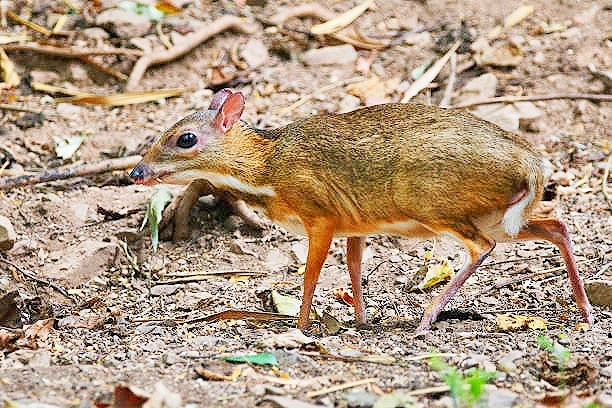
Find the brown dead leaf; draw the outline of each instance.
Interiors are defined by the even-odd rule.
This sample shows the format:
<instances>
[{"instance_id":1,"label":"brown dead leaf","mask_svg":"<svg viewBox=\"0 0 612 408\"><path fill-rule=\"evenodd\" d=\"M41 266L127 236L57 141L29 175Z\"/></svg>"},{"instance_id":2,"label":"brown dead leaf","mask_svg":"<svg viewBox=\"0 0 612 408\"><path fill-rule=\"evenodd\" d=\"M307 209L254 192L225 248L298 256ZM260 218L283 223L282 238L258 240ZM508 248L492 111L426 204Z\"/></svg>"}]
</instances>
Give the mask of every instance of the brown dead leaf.
<instances>
[{"instance_id":1,"label":"brown dead leaf","mask_svg":"<svg viewBox=\"0 0 612 408\"><path fill-rule=\"evenodd\" d=\"M478 65L483 65L499 67L513 67L519 65L523 58L523 54L521 49L518 45L510 43L506 43L498 47L488 49L480 55L475 55L474 57Z\"/></svg>"},{"instance_id":2,"label":"brown dead leaf","mask_svg":"<svg viewBox=\"0 0 612 408\"><path fill-rule=\"evenodd\" d=\"M520 329L527 327L531 329L538 330L545 330L547 327L547 322L539 317L526 316L520 315L505 314L501 314L496 316L496 323L498 327L502 330L507 331L512 331Z\"/></svg>"},{"instance_id":3,"label":"brown dead leaf","mask_svg":"<svg viewBox=\"0 0 612 408\"><path fill-rule=\"evenodd\" d=\"M239 377L242 371L242 366L237 366L229 362L221 360L210 360L210 361L203 363L202 366L195 367L195 371L204 379L214 381L234 381Z\"/></svg>"},{"instance_id":4,"label":"brown dead leaf","mask_svg":"<svg viewBox=\"0 0 612 408\"><path fill-rule=\"evenodd\" d=\"M99 401L101 400L94 401L94 405L98 408L141 408L148 398L148 397L143 396L141 391L135 392L127 385L120 385L115 387L110 401Z\"/></svg>"},{"instance_id":5,"label":"brown dead leaf","mask_svg":"<svg viewBox=\"0 0 612 408\"><path fill-rule=\"evenodd\" d=\"M37 320L34 324L25 327L24 332L26 340L27 339L33 340L37 339L42 341L46 340L55 322L55 318L50 318L49 319Z\"/></svg>"},{"instance_id":6,"label":"brown dead leaf","mask_svg":"<svg viewBox=\"0 0 612 408\"><path fill-rule=\"evenodd\" d=\"M182 9L176 6L170 1L160 1L155 4L155 8L167 15L179 13Z\"/></svg>"},{"instance_id":7,"label":"brown dead leaf","mask_svg":"<svg viewBox=\"0 0 612 408\"><path fill-rule=\"evenodd\" d=\"M160 382L155 385L153 393L149 395L145 392L132 386L124 385L116 386L113 392L112 397L105 401L98 400L94 402L94 406L98 408L155 408L159 407L170 408L178 408L182 406L180 395L170 391Z\"/></svg>"},{"instance_id":8,"label":"brown dead leaf","mask_svg":"<svg viewBox=\"0 0 612 408\"><path fill-rule=\"evenodd\" d=\"M10 332L0 328L0 350L4 350L7 352L11 352L18 348L17 341L23 338L23 331Z\"/></svg>"},{"instance_id":9,"label":"brown dead leaf","mask_svg":"<svg viewBox=\"0 0 612 408\"><path fill-rule=\"evenodd\" d=\"M57 98L54 100L58 103L64 102L66 103L85 104L92 104L110 106L121 106L149 102L180 95L191 90L187 88L182 88L178 89L167 89L138 92L133 92L105 95L84 95L62 98Z\"/></svg>"},{"instance_id":10,"label":"brown dead leaf","mask_svg":"<svg viewBox=\"0 0 612 408\"><path fill-rule=\"evenodd\" d=\"M389 102L388 95L395 91L400 82L400 78L396 77L383 81L378 75L372 75L371 77L362 81L348 85L346 89L349 94L356 96L361 99L366 106Z\"/></svg>"},{"instance_id":11,"label":"brown dead leaf","mask_svg":"<svg viewBox=\"0 0 612 408\"><path fill-rule=\"evenodd\" d=\"M335 298L340 300L344 302L346 304L350 306L354 306L354 299L352 295L346 290L343 288L337 288L333 293Z\"/></svg>"}]
</instances>

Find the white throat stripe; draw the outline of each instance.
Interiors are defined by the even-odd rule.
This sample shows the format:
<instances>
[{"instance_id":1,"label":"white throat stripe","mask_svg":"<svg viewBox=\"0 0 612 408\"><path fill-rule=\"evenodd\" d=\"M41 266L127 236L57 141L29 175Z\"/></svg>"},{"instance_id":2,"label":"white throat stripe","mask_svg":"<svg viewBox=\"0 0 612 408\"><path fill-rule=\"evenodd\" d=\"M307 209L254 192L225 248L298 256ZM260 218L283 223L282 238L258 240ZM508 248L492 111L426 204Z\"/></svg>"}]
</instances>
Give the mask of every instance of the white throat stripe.
<instances>
[{"instance_id":1,"label":"white throat stripe","mask_svg":"<svg viewBox=\"0 0 612 408\"><path fill-rule=\"evenodd\" d=\"M205 172L197 170L191 170L183 172L184 177L192 179L205 179L207 180L216 187L220 189L227 188L237 190L249 194L271 196L275 196L275 192L272 186L254 186L240 180L233 176L210 172Z\"/></svg>"}]
</instances>

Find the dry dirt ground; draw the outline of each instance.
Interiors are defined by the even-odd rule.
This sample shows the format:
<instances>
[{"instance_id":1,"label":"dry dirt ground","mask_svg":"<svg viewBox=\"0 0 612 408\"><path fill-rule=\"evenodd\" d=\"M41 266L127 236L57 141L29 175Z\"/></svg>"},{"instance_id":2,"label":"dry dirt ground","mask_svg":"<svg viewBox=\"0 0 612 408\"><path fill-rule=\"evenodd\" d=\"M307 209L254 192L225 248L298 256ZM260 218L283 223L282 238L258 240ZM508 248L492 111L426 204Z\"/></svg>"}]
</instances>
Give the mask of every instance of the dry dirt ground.
<instances>
[{"instance_id":1,"label":"dry dirt ground","mask_svg":"<svg viewBox=\"0 0 612 408\"><path fill-rule=\"evenodd\" d=\"M270 311L271 290L300 298L306 240L276 227L254 230L209 197L201 200L191 214L191 238L182 242L162 242L154 253L149 236L138 233L151 188L132 185L123 171L89 178L78 178L0 191L0 214L9 218L18 234L14 248L2 254L4 260L66 289L71 299L26 277L6 262L0 262L0 294L18 290L23 324L54 317L53 326L10 343L6 336L19 336L19 329L3 329L4 352L0 356L0 396L21 403L42 402L59 406L91 406L93 400L107 401L117 385L126 384L151 392L159 382L194 406L274 406L265 398L283 396L319 406L369 406L383 393L420 390L445 384L439 373L418 356L445 352L445 362L463 372L474 366L498 373L484 392L491 406L585 406L594 401L601 406L612 406L612 309L595 305L596 324L588 331L574 330L580 319L556 248L545 242L501 244L446 308L458 312L435 324L426 338L412 336L425 307L441 287L409 293L411 277L423 266L427 249L457 268L463 259L459 248L447 240L418 241L391 237L369 237L365 277L366 303L372 326L365 329L353 328L352 308L333 297L336 288L350 288L344 255L344 240L335 240L315 294L314 304L345 326L332 335L328 325L316 323L308 334L320 345L275 347L274 340L294 327L292 322L229 320L206 322L195 319L228 309ZM332 112L362 104L341 85L321 93L288 113L280 109L326 85L361 75L411 82L410 71L445 52L455 39L461 36L467 45L459 49L456 89L480 74L491 73L497 78L496 95L539 94L566 92L610 93L609 76L592 73L612 67L612 5L609 1L533 0L534 12L491 44L519 43L523 58L515 67L465 65L473 59L469 43L485 35L523 2L517 1L380 1L354 23L365 34L380 40L394 36L392 46L376 52L358 49L360 61L373 57L364 75L355 63L308 67L299 57L307 50L335 44L331 38L306 34L310 26L321 21L309 17L289 20L283 30L261 26L253 35L223 32L178 60L147 70L139 89L192 87L194 91L161 102L118 107L52 103L49 97L26 86L1 92L0 103L18 104L52 113L39 123L23 113L0 109L0 144L17 159L7 170L32 170L68 164L55 157L53 136L87 136L72 161L87 162L139 152L145 144L185 114L208 107L212 67L231 78L227 84L246 93L245 119L258 127L274 127L313 113ZM544 114L517 130L553 163L554 172L547 199L553 199L553 213L567 221L584 280L612 279L612 224L609 204L602 193L602 177L611 148L612 104L568 99L535 103ZM8 53L23 79L32 73L54 85L97 93L120 92L123 83L79 60L15 51ZM183 30L196 20L210 22L227 13L264 21L295 3L272 1L243 6L234 2L187 2L162 30ZM207 380L195 371L204 366L217 373L229 370L216 359L221 355L251 354L268 350L275 354L279 366L238 365L241 375L233 380ZM234 46L245 47L249 38L262 41L269 54L258 67L236 66L229 57ZM496 315L506 312L548 320L547 329L506 331L495 324ZM34 9L33 21L52 27L54 14L66 11L64 2L17 2L17 11ZM570 350L566 369L536 342L540 333ZM434 87L416 96L418 102L440 103L450 72L446 66ZM424 406L453 406L448 392L427 392L414 398ZM338 384L372 378L371 383L310 398L305 393ZM128 74L135 58L110 56L103 61ZM232 271L197 281L172 283L171 279L192 274ZM83 43L89 46L108 44L129 47L129 40L112 37ZM357 4L351 1L321 3L339 13ZM95 25L90 19L79 19L71 29L77 31ZM401 99L397 85L380 98ZM87 13L98 13L111 2L96 3ZM24 29L9 19L8 32Z\"/></svg>"}]
</instances>

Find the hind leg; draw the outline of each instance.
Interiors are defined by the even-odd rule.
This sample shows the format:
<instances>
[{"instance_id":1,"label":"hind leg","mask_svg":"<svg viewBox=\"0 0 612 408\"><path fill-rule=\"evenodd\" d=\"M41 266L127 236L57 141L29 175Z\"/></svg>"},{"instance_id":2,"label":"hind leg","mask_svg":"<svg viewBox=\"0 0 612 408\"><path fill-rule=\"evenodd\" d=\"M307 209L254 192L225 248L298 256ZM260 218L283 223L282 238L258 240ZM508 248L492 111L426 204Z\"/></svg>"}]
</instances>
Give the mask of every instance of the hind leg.
<instances>
[{"instance_id":1,"label":"hind leg","mask_svg":"<svg viewBox=\"0 0 612 408\"><path fill-rule=\"evenodd\" d=\"M588 324L593 324L594 320L593 314L593 310L586 295L581 277L580 277L573 252L571 243L567 229L563 222L554 218L548 218L544 219L530 219L527 225L521 229L515 239L519 240L523 239L546 240L554 244L558 247L565 262L573 293L583 318Z\"/></svg>"},{"instance_id":2,"label":"hind leg","mask_svg":"<svg viewBox=\"0 0 612 408\"><path fill-rule=\"evenodd\" d=\"M484 234L471 224L464 224L458 229L456 225L453 228L452 234L463 243L468 251L469 257L462 269L455 275L453 279L433 301L427 306L420 324L416 331L417 335L422 334L430 329L431 324L435 322L438 316L452 297L471 275L491 251L495 246L495 241Z\"/></svg>"},{"instance_id":3,"label":"hind leg","mask_svg":"<svg viewBox=\"0 0 612 408\"><path fill-rule=\"evenodd\" d=\"M356 324L362 324L366 323L367 317L365 311L361 281L362 269L362 256L365 245L365 237L349 237L347 240L347 264L351 280L353 295Z\"/></svg>"}]
</instances>

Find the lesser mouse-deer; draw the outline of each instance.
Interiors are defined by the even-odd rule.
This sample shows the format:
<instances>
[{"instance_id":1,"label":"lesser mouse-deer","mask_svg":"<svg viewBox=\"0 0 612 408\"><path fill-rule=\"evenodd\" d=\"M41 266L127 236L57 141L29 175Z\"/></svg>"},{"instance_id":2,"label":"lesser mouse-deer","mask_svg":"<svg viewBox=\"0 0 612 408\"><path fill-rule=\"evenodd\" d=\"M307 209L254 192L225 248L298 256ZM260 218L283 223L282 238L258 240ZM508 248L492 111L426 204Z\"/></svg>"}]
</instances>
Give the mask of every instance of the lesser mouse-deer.
<instances>
[{"instance_id":1,"label":"lesser mouse-deer","mask_svg":"<svg viewBox=\"0 0 612 408\"><path fill-rule=\"evenodd\" d=\"M347 263L354 295L356 322L365 323L366 317L361 282L361 263L366 235L389 234L411 237L429 237L441 234L453 237L464 245L469 256L461 269L425 310L418 332L427 331L449 300L499 242L534 239L548 240L558 247L565 262L574 296L584 320L593 323L593 313L579 275L567 230L563 222L554 218L538 219L529 216L543 192L542 158L521 138L467 112L417 104L386 104L359 109L349 113L312 116L273 130L259 130L240 120L245 101L241 93L225 89L214 95L209 109L187 116L164 133L132 171L131 176L137 184L158 182L183 184L202 179L255 207L263 209L269 218L290 230L307 235L309 240L302 302L298 323L299 328L307 328L314 290L333 237L347 237Z\"/></svg>"}]
</instances>

